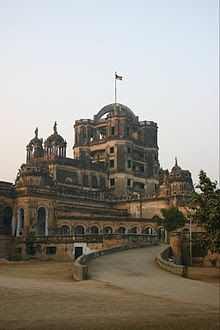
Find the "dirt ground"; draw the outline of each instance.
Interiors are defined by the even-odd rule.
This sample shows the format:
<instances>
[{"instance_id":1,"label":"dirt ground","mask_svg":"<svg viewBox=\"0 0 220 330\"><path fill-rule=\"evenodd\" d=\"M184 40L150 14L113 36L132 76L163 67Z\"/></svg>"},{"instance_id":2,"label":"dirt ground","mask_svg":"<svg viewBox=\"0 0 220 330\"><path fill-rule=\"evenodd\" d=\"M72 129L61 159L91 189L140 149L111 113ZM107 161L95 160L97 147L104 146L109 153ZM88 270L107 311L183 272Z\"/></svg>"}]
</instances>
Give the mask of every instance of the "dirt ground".
<instances>
[{"instance_id":1,"label":"dirt ground","mask_svg":"<svg viewBox=\"0 0 220 330\"><path fill-rule=\"evenodd\" d=\"M207 306L203 307L191 304L179 303L170 299L152 297L145 294L135 293L115 287L107 283L94 280L75 282L72 278L72 262L34 262L30 263L13 263L0 265L0 329L51 329L55 330L62 329L108 329L117 330L126 329L130 330L137 329L215 329L219 329L219 319L218 310Z\"/></svg>"}]
</instances>

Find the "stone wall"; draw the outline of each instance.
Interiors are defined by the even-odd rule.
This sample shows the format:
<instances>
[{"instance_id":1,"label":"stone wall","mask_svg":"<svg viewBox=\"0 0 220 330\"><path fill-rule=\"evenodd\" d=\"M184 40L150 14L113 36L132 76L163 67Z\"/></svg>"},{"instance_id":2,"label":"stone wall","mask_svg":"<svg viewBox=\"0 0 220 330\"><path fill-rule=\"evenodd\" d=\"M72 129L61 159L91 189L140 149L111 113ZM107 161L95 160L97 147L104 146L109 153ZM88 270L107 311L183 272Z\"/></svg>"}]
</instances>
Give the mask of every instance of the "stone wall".
<instances>
[{"instance_id":1,"label":"stone wall","mask_svg":"<svg viewBox=\"0 0 220 330\"><path fill-rule=\"evenodd\" d=\"M187 277L186 271L186 267L182 265L177 265L173 263L167 261L167 260L172 254L172 250L170 246L163 249L163 250L159 252L155 259L156 262L159 267L172 273L178 275L185 277Z\"/></svg>"}]
</instances>

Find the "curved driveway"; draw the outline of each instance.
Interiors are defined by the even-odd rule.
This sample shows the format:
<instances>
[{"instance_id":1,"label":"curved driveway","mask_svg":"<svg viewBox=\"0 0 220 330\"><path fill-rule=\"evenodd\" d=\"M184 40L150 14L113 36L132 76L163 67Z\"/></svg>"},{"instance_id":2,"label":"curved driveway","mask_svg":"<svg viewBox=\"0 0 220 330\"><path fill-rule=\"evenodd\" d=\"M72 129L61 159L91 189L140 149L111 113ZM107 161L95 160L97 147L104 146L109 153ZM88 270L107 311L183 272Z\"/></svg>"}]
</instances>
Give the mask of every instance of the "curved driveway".
<instances>
[{"instance_id":1,"label":"curved driveway","mask_svg":"<svg viewBox=\"0 0 220 330\"><path fill-rule=\"evenodd\" d=\"M89 262L89 279L96 279L109 282L116 286L135 292L142 293L153 296L167 298L182 302L190 303L200 305L208 305L214 307L219 307L219 288L214 286L211 284L199 281L187 279L178 276L161 269L156 265L154 260L156 255L162 248L161 246L151 247L129 250L99 257Z\"/></svg>"}]
</instances>

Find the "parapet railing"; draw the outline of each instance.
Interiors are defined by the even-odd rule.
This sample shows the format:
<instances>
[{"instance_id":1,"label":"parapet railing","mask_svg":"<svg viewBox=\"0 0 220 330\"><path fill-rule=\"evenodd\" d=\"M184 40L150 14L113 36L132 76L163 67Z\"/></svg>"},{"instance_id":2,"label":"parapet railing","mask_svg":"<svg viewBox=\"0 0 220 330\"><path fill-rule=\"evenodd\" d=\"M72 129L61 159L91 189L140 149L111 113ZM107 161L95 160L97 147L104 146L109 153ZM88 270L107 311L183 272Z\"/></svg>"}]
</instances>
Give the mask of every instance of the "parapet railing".
<instances>
[{"instance_id":1,"label":"parapet railing","mask_svg":"<svg viewBox=\"0 0 220 330\"><path fill-rule=\"evenodd\" d=\"M154 243L158 241L157 235L137 234L91 234L81 235L78 234L74 235L61 235L39 236L30 236L18 239L22 242L29 243L42 243L49 244L53 243L54 244L65 243L65 244L78 242L95 243L102 243L106 240L112 240L125 241L125 243L134 243L141 242Z\"/></svg>"}]
</instances>

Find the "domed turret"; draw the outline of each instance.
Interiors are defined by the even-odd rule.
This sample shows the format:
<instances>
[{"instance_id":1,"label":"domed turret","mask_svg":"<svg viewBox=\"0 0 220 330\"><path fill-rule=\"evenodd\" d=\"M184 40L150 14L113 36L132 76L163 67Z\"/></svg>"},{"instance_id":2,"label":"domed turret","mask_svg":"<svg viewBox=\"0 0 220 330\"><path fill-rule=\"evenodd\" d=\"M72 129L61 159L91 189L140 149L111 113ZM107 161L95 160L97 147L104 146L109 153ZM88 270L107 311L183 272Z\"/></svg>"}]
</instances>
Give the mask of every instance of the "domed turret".
<instances>
[{"instance_id":1,"label":"domed turret","mask_svg":"<svg viewBox=\"0 0 220 330\"><path fill-rule=\"evenodd\" d=\"M45 148L45 152L46 156L54 155L57 156L66 157L66 148L67 144L66 141L64 141L63 137L59 135L57 129L57 125L56 120L53 127L54 133L48 137L44 144Z\"/></svg>"},{"instance_id":2,"label":"domed turret","mask_svg":"<svg viewBox=\"0 0 220 330\"><path fill-rule=\"evenodd\" d=\"M174 165L171 171L172 172L174 172L181 171L181 167L179 165L178 167L177 159L175 156L175 167Z\"/></svg>"},{"instance_id":3,"label":"domed turret","mask_svg":"<svg viewBox=\"0 0 220 330\"><path fill-rule=\"evenodd\" d=\"M26 148L27 152L27 162L28 162L33 159L43 157L44 153L43 146L42 147L43 140L38 138L38 128L36 128L35 131L35 137L32 139L30 141Z\"/></svg>"},{"instance_id":4,"label":"domed turret","mask_svg":"<svg viewBox=\"0 0 220 330\"><path fill-rule=\"evenodd\" d=\"M189 195L193 188L192 180L190 171L186 170L182 170L180 166L178 166L177 159L176 157L175 159L175 166L174 166L169 174L170 194L173 195Z\"/></svg>"}]
</instances>

